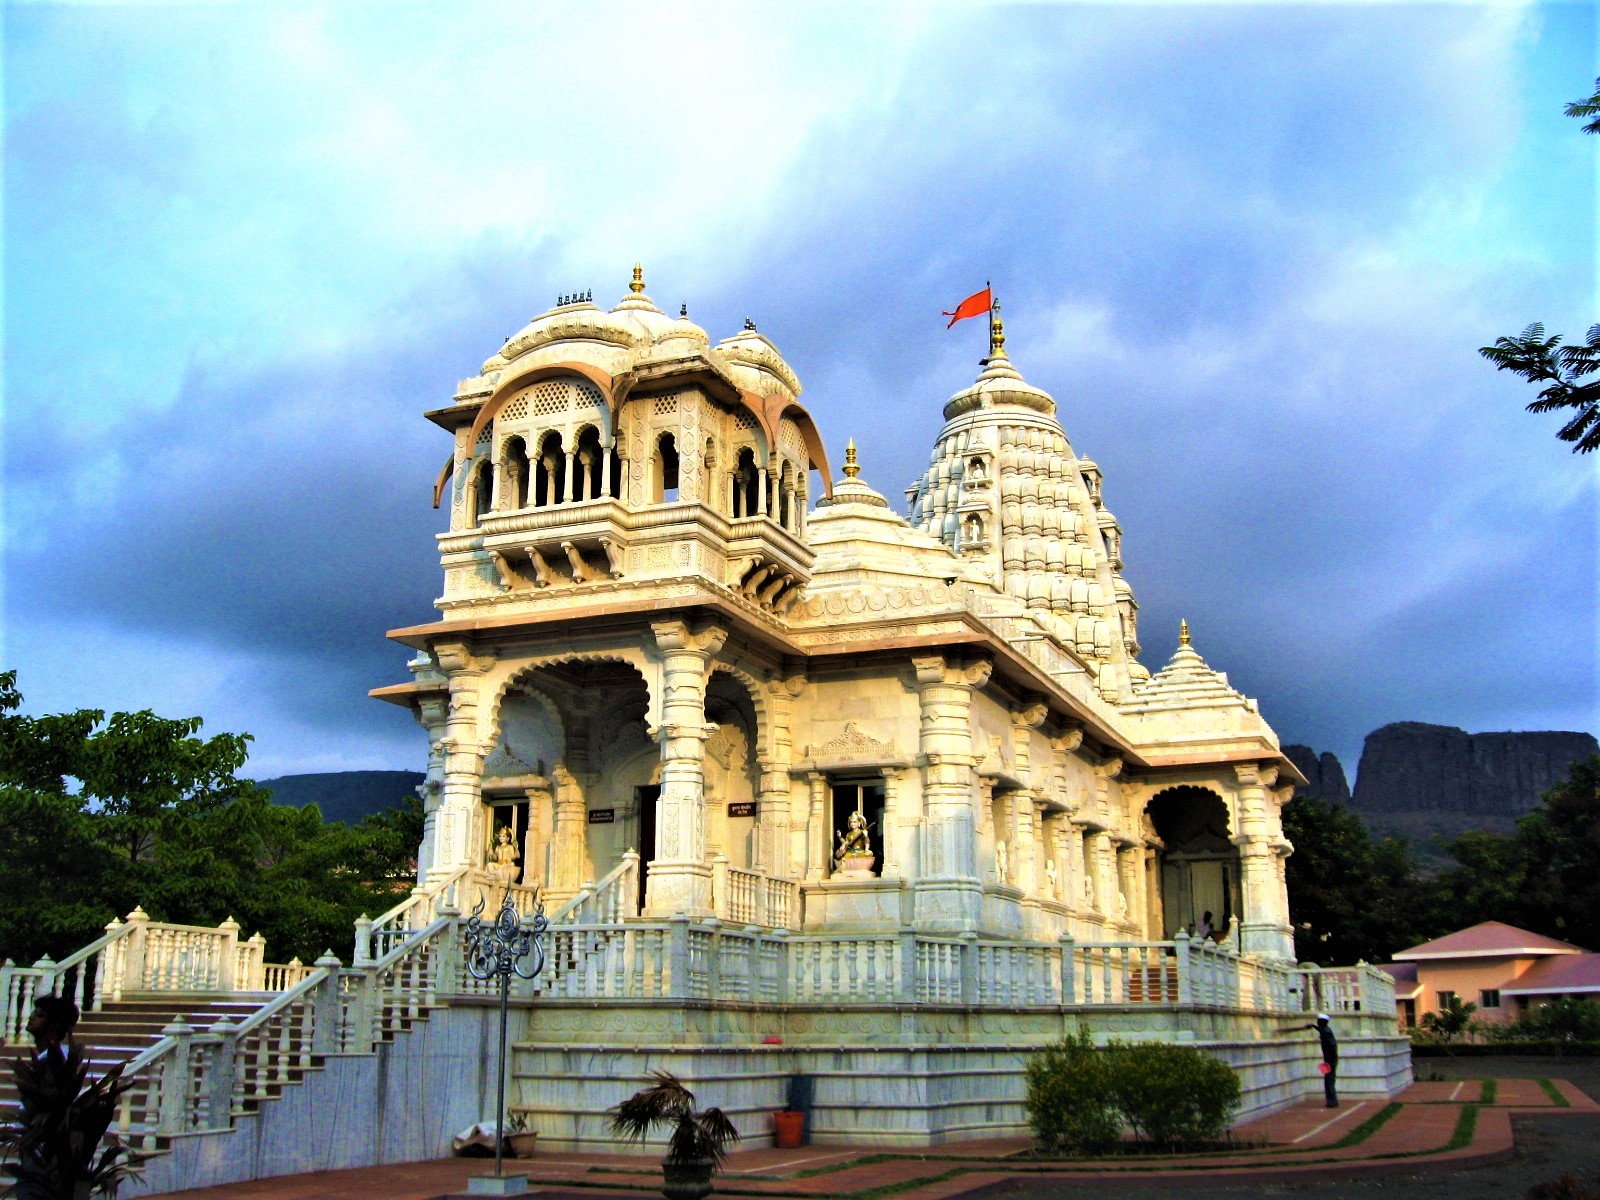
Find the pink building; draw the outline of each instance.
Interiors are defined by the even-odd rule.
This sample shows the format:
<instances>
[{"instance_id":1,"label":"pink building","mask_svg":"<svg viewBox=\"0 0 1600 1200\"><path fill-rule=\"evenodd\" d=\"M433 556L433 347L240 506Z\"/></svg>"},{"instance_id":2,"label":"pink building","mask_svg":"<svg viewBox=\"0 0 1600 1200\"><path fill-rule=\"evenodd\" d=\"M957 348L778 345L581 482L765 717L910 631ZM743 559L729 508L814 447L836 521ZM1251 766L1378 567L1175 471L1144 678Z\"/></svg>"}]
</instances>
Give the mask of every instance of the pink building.
<instances>
[{"instance_id":1,"label":"pink building","mask_svg":"<svg viewBox=\"0 0 1600 1200\"><path fill-rule=\"evenodd\" d=\"M1561 995L1600 996L1600 956L1576 945L1491 920L1393 954L1393 962L1380 967L1395 978L1397 1017L1402 1028L1415 1025L1426 1013L1437 1013L1449 995L1478 1006L1477 1018L1488 1021L1512 1021L1532 1004Z\"/></svg>"}]
</instances>

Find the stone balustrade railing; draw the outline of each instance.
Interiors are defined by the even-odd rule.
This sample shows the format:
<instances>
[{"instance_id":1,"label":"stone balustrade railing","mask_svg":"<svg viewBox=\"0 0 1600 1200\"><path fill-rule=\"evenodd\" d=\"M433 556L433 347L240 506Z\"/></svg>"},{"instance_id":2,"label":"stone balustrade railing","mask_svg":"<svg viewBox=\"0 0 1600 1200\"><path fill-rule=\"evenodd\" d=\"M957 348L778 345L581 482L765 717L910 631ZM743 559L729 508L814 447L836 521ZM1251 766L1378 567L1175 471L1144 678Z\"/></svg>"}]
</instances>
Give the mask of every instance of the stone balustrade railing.
<instances>
[{"instance_id":1,"label":"stone balustrade railing","mask_svg":"<svg viewBox=\"0 0 1600 1200\"><path fill-rule=\"evenodd\" d=\"M618 865L599 881L584 884L574 896L549 916L550 924L608 924L638 916L639 907L639 854L631 849L624 852ZM531 900L529 907L518 907L521 912L531 912Z\"/></svg>"},{"instance_id":2,"label":"stone balustrade railing","mask_svg":"<svg viewBox=\"0 0 1600 1200\"><path fill-rule=\"evenodd\" d=\"M112 920L101 937L58 963L45 957L30 967L19 967L7 961L0 969L0 1044L24 1042L26 1022L36 996L51 994L70 996L82 1011L99 1011L106 1002L148 992L177 991L211 993L275 991L299 978L302 969L289 965L268 967L263 961L265 945L260 934L241 940L239 925L230 918L215 928L154 922L138 907L123 920Z\"/></svg>"},{"instance_id":3,"label":"stone balustrade railing","mask_svg":"<svg viewBox=\"0 0 1600 1200\"><path fill-rule=\"evenodd\" d=\"M1395 1010L1394 978L1374 965L1361 962L1352 967L1320 967L1305 963L1297 970L1306 978L1303 1011L1319 1011L1334 1014L1372 1013L1391 1017Z\"/></svg>"},{"instance_id":4,"label":"stone balustrade railing","mask_svg":"<svg viewBox=\"0 0 1600 1200\"><path fill-rule=\"evenodd\" d=\"M735 924L792 929L799 923L799 887L795 882L730 866L725 856L718 854L712 860L712 895L713 909L718 919Z\"/></svg>"}]
</instances>

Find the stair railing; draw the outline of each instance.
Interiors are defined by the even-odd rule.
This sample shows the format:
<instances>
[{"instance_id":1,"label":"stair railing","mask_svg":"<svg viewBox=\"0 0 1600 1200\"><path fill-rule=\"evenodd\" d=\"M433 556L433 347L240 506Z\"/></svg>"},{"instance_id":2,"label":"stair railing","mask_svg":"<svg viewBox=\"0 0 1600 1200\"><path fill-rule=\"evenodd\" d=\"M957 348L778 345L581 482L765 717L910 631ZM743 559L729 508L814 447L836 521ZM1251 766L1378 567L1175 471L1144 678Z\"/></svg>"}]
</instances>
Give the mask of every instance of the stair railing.
<instances>
[{"instance_id":1,"label":"stair railing","mask_svg":"<svg viewBox=\"0 0 1600 1200\"><path fill-rule=\"evenodd\" d=\"M631 849L624 852L619 864L597 882L585 883L576 894L549 916L549 924L608 924L638 916L638 886L639 854Z\"/></svg>"},{"instance_id":2,"label":"stair railing","mask_svg":"<svg viewBox=\"0 0 1600 1200\"><path fill-rule=\"evenodd\" d=\"M364 967L385 958L391 951L433 920L438 913L445 911L462 911L473 868L461 867L448 876L427 885L419 885L403 900L376 918L360 917L355 924L355 943L351 963L352 967Z\"/></svg>"},{"instance_id":3,"label":"stair railing","mask_svg":"<svg viewBox=\"0 0 1600 1200\"><path fill-rule=\"evenodd\" d=\"M104 999L120 993L124 952L134 926L113 918L102 936L57 963L46 956L30 967L18 967L9 960L0 966L0 1045L26 1042L26 1024L35 1000L42 995L62 995L70 997L81 1011L99 1011Z\"/></svg>"}]
</instances>

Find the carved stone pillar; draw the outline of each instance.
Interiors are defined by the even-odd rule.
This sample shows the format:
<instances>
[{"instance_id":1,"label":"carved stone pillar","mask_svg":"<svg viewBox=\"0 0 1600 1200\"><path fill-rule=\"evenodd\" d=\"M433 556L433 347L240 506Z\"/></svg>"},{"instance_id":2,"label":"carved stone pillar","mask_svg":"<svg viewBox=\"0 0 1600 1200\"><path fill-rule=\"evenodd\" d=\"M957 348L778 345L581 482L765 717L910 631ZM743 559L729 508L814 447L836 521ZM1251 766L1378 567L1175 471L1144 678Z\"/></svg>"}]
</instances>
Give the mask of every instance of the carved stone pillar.
<instances>
[{"instance_id":1,"label":"carved stone pillar","mask_svg":"<svg viewBox=\"0 0 1600 1200\"><path fill-rule=\"evenodd\" d=\"M814 882L827 877L831 848L829 839L828 806L828 789L826 775L812 770L806 774L809 795L805 832L804 879Z\"/></svg>"},{"instance_id":2,"label":"carved stone pillar","mask_svg":"<svg viewBox=\"0 0 1600 1200\"><path fill-rule=\"evenodd\" d=\"M424 782L417 789L424 811L423 840L418 852L418 884L424 883L434 867L437 847L435 835L438 813L442 800L445 754L443 746L449 714L448 698L435 693L424 695L414 709L414 717L424 729L428 740L428 757Z\"/></svg>"},{"instance_id":3,"label":"carved stone pillar","mask_svg":"<svg viewBox=\"0 0 1600 1200\"><path fill-rule=\"evenodd\" d=\"M449 680L449 707L444 736L439 743L443 761L441 793L434 831L433 875L445 875L465 866L482 866L486 844L481 799L483 752L478 719L483 674L493 662L491 658L474 656L462 642L439 646L434 655Z\"/></svg>"},{"instance_id":4,"label":"carved stone pillar","mask_svg":"<svg viewBox=\"0 0 1600 1200\"><path fill-rule=\"evenodd\" d=\"M726 640L727 631L717 626L694 629L680 619L651 625L662 673L662 716L659 734L662 761L656 854L648 873L646 912L651 917L665 917L681 912L699 916L711 912L711 871L705 859L705 810L703 760L707 735L704 706L710 659Z\"/></svg>"},{"instance_id":5,"label":"carved stone pillar","mask_svg":"<svg viewBox=\"0 0 1600 1200\"><path fill-rule=\"evenodd\" d=\"M794 822L791 806L792 720L794 701L806 688L805 675L795 672L776 681L770 689L769 704L767 758L760 765L758 808L758 839L759 869L781 878L792 879L797 875L791 845Z\"/></svg>"},{"instance_id":6,"label":"carved stone pillar","mask_svg":"<svg viewBox=\"0 0 1600 1200\"><path fill-rule=\"evenodd\" d=\"M528 822L523 855L523 884L548 887L551 881L550 867L555 826L555 809L551 784L547 781L539 781L525 789L524 794L528 804Z\"/></svg>"},{"instance_id":7,"label":"carved stone pillar","mask_svg":"<svg viewBox=\"0 0 1600 1200\"><path fill-rule=\"evenodd\" d=\"M972 690L987 683L993 667L988 661L962 662L937 655L913 658L921 711L919 746L923 773L924 851L917 887L917 923L927 929L976 930L982 916L982 893L975 854L977 825L972 769L974 764L970 710Z\"/></svg>"},{"instance_id":8,"label":"carved stone pillar","mask_svg":"<svg viewBox=\"0 0 1600 1200\"><path fill-rule=\"evenodd\" d=\"M578 778L559 762L551 771L555 788L555 818L551 847L548 895L552 906L558 905L573 895L586 880L587 868L586 844L587 826L587 807L583 790Z\"/></svg>"},{"instance_id":9,"label":"carved stone pillar","mask_svg":"<svg viewBox=\"0 0 1600 1200\"><path fill-rule=\"evenodd\" d=\"M1238 829L1234 842L1239 847L1241 888L1241 952L1285 959L1293 959L1293 940L1287 907L1279 882L1275 843L1282 837L1273 837L1272 822L1267 811L1267 788L1277 781L1277 768L1246 764L1236 764Z\"/></svg>"},{"instance_id":10,"label":"carved stone pillar","mask_svg":"<svg viewBox=\"0 0 1600 1200\"><path fill-rule=\"evenodd\" d=\"M609 498L611 494L611 463L613 442L609 441L602 445L601 458L601 472L600 491L596 499Z\"/></svg>"}]
</instances>

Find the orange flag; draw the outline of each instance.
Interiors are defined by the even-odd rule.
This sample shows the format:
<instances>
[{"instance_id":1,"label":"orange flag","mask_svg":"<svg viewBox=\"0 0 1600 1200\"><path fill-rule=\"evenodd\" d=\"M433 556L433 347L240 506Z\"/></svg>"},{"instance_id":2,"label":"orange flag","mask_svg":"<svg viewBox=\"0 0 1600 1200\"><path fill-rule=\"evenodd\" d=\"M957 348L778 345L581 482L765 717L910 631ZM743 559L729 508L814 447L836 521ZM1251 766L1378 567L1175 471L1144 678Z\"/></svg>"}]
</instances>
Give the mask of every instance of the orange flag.
<instances>
[{"instance_id":1,"label":"orange flag","mask_svg":"<svg viewBox=\"0 0 1600 1200\"><path fill-rule=\"evenodd\" d=\"M970 296L961 302L953 312L944 312L940 315L952 317L946 329L953 326L959 320L982 315L988 312L992 306L992 295L990 286Z\"/></svg>"}]
</instances>

